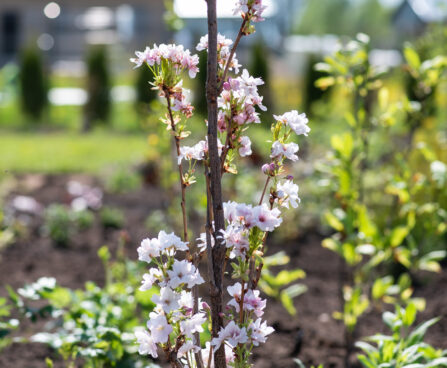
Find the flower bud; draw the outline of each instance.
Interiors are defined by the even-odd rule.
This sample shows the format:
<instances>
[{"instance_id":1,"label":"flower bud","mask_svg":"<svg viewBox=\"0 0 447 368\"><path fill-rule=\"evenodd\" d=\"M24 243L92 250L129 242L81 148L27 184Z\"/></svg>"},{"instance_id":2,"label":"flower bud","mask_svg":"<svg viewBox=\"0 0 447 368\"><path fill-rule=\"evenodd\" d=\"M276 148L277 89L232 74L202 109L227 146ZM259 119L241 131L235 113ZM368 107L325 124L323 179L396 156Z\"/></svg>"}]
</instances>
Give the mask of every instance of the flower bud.
<instances>
[{"instance_id":1,"label":"flower bud","mask_svg":"<svg viewBox=\"0 0 447 368\"><path fill-rule=\"evenodd\" d=\"M211 309L209 305L207 304L209 303L203 302L202 303L202 307L204 310L208 310L207 311Z\"/></svg>"},{"instance_id":2,"label":"flower bud","mask_svg":"<svg viewBox=\"0 0 447 368\"><path fill-rule=\"evenodd\" d=\"M272 177L276 175L275 173L278 167L278 165L274 163L269 163L271 164L265 164L262 166L262 170L265 175L272 176Z\"/></svg>"}]
</instances>

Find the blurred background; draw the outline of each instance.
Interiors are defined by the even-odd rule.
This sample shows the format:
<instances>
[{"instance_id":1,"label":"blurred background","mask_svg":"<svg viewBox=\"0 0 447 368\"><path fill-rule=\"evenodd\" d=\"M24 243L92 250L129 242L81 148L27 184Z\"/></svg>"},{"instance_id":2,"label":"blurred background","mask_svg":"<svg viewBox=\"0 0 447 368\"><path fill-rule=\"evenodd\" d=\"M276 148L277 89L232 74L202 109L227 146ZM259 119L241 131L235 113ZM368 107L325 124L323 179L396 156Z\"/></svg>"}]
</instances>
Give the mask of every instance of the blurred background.
<instances>
[{"instance_id":1,"label":"blurred background","mask_svg":"<svg viewBox=\"0 0 447 368\"><path fill-rule=\"evenodd\" d=\"M180 43L193 51L201 36L207 33L205 0L63 0L0 0L0 280L16 289L41 277L53 276L65 287L85 290L71 299L57 287L56 306L76 305L70 315L84 333L74 338L70 329L52 340L42 335L35 339L27 323L23 335L58 350L62 340L86 359L98 349L114 361L103 366L114 366L123 360L123 354L109 357L109 347L96 347L100 329L91 332L78 317L88 300L87 314L92 313L99 327L117 326L127 334L143 321L153 306L147 294L136 292L144 266L135 263L137 246L142 238L156 235L160 230L181 232L178 197L178 176L173 164L176 159L168 132L160 121L167 111L149 84L153 77L148 68L134 69L128 58L154 43ZM364 93L368 148L368 163L356 171L366 178L365 203L385 240L393 227L408 229L400 241L412 251L398 253L391 262L397 275L403 270L396 260L403 254L419 259L430 251L447 250L447 102L446 59L436 58L447 55L447 0L266 0L265 22L257 23L255 35L243 38L236 53L241 64L253 75L266 81L259 91L269 111L261 115L262 124L250 127L253 155L237 163L240 176L225 175L224 198L250 203L260 201L260 184L265 178L258 167L268 159L271 116L295 109L307 113L312 131L308 138L299 137L300 161L287 173L296 176L302 202L298 211L289 211L269 250L271 268L283 269L277 280L266 264L263 293L276 300L267 318L277 330L272 347L256 351L257 367L295 366L291 359L301 353L307 361L331 367L343 367L342 329L329 315L338 308L336 265L332 252L320 246L323 238L331 233L328 224L343 220L336 193L349 179L337 166L353 143L346 134L353 129L352 114L356 109L351 88L353 74L361 78L371 70L388 70L379 76L380 83ZM21 346L2 333L18 327L0 325L0 367L47 367L43 358L50 355L61 368L64 360L49 348L35 345ZM194 80L185 79L195 111L187 126L193 132L186 145L202 140L205 129L206 107L204 91L206 76L206 55L199 53L201 71ZM203 178L198 168L197 183L187 190L191 240L202 233L205 199ZM416 294L435 301L425 316L434 317L445 306L446 262L444 258L444 271L425 289L426 277L418 279L425 287ZM242 19L232 16L233 0L218 0L219 32L234 40ZM345 53L327 60L342 44L347 45L359 33L369 34L371 41L350 59ZM447 345L445 321L432 340ZM314 67L325 59L336 70L329 75ZM7 291L0 287L0 317L10 315L3 306ZM123 333L122 345L135 354L134 341ZM375 333L378 319L373 318L366 333ZM48 284L47 278L31 285L37 290ZM323 216L329 207L341 218ZM111 313L117 305L124 311L121 315ZM302 330L311 338L302 340ZM28 288L23 294L35 296Z\"/></svg>"},{"instance_id":2,"label":"blurred background","mask_svg":"<svg viewBox=\"0 0 447 368\"><path fill-rule=\"evenodd\" d=\"M133 102L149 102L150 94L144 92L144 77L132 70L128 61L133 52L153 43L168 42L181 43L192 50L202 34L206 34L205 2L201 0L182 1L136 0L124 3L119 1L68 1L50 2L34 0L3 0L0 5L0 129L11 132L19 130L36 131L46 130L85 131L99 126L108 131L132 132L140 129L145 118L138 115ZM426 32L442 26L447 20L447 6L444 0L269 0L266 21L258 25L256 36L243 39L238 55L240 60L260 73L268 74L271 80L266 98L271 105L279 108L284 103L296 107L306 107L306 79L313 64L334 51L339 37L351 37L361 31L371 36L373 49L371 56L373 63L388 66L398 65L402 60L401 52L403 41L414 40ZM219 31L229 37L234 37L240 20L232 16L231 2L220 2L219 7ZM97 94L101 108L88 108L89 94L92 100ZM8 170L2 151L1 167ZM92 79L101 78L99 86ZM193 94L197 97L195 87L191 86ZM288 94L281 93L287 87Z\"/></svg>"}]
</instances>

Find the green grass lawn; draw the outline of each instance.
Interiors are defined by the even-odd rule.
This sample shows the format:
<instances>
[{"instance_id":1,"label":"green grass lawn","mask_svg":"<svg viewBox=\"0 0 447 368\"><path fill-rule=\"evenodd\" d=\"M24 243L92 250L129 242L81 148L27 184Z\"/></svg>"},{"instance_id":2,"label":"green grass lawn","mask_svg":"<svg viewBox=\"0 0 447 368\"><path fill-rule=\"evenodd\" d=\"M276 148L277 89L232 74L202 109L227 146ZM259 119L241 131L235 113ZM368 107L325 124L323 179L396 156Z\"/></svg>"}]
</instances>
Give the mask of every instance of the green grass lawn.
<instances>
[{"instance_id":1,"label":"green grass lawn","mask_svg":"<svg viewBox=\"0 0 447 368\"><path fill-rule=\"evenodd\" d=\"M0 168L1 172L24 173L34 172L49 173L72 172L82 172L95 173L107 166L118 165L129 165L143 160L148 147L145 133L137 135L130 135L99 132L86 135L71 133L46 133L0 132Z\"/></svg>"}]
</instances>

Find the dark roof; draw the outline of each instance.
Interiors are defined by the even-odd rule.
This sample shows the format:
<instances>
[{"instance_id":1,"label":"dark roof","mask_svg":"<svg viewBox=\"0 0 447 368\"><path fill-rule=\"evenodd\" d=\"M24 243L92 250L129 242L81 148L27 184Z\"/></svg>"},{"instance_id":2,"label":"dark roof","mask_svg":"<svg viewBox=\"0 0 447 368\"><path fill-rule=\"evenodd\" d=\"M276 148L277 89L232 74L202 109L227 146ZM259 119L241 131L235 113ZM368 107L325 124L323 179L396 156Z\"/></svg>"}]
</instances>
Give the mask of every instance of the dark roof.
<instances>
[{"instance_id":1,"label":"dark roof","mask_svg":"<svg viewBox=\"0 0 447 368\"><path fill-rule=\"evenodd\" d=\"M447 0L404 0L401 5L398 9L395 15L396 17L405 7L409 6L414 13L422 22L427 23L433 23L442 22L447 20Z\"/></svg>"}]
</instances>

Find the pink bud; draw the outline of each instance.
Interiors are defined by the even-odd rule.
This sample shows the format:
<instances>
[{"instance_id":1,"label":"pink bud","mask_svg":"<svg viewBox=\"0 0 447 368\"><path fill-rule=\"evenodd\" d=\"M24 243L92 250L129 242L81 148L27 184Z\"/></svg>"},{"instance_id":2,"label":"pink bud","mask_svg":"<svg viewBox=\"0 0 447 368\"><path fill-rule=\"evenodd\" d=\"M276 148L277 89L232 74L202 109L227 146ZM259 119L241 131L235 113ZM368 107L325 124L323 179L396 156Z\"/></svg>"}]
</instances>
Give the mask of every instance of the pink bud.
<instances>
[{"instance_id":1,"label":"pink bud","mask_svg":"<svg viewBox=\"0 0 447 368\"><path fill-rule=\"evenodd\" d=\"M228 91L231 89L231 86L229 82L225 82L223 85L223 88Z\"/></svg>"},{"instance_id":2,"label":"pink bud","mask_svg":"<svg viewBox=\"0 0 447 368\"><path fill-rule=\"evenodd\" d=\"M202 302L202 308L205 310L210 310L210 306L205 302Z\"/></svg>"}]
</instances>

